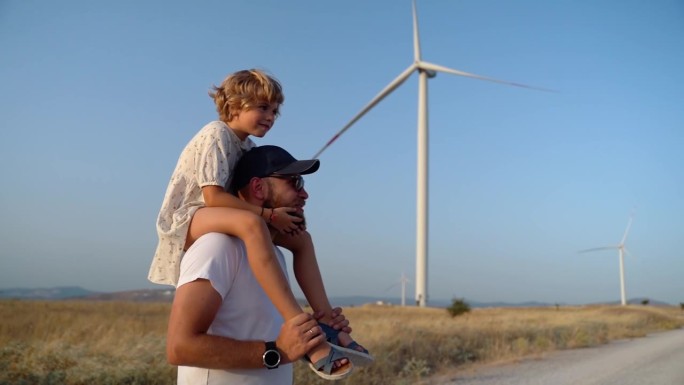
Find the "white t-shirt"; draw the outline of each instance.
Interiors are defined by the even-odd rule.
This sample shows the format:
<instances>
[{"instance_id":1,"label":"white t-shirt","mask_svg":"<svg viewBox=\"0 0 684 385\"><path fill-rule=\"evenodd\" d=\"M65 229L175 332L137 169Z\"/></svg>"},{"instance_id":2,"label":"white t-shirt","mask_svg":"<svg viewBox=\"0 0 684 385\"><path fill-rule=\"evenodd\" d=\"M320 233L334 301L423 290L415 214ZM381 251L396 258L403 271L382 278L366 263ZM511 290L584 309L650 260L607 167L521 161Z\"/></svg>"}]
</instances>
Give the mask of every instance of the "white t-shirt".
<instances>
[{"instance_id":1,"label":"white t-shirt","mask_svg":"<svg viewBox=\"0 0 684 385\"><path fill-rule=\"evenodd\" d=\"M186 252L181 263L178 287L198 279L208 279L223 300L215 318L208 330L208 334L230 337L239 340L261 340L268 341L275 340L279 334L283 319L256 280L248 263L243 242L237 238L218 233L210 233L199 238ZM237 370L221 370L179 366L178 371L178 385L227 385L232 384L259 385L271 384L276 385L291 385L293 380L292 364L284 364L275 369L269 370L265 368ZM286 272L285 260L279 249L274 246L275 251L282 268Z\"/></svg>"},{"instance_id":2,"label":"white t-shirt","mask_svg":"<svg viewBox=\"0 0 684 385\"><path fill-rule=\"evenodd\" d=\"M159 239L149 272L148 279L154 283L176 285L178 279L180 262L183 255L187 233L192 217L198 208L205 206L201 187L212 185L221 186L227 189L231 184L233 170L237 162L244 153L255 146L254 142L248 138L242 140L222 121L213 121L204 126L191 140L182 151L167 188L158 217L156 226Z\"/></svg>"}]
</instances>

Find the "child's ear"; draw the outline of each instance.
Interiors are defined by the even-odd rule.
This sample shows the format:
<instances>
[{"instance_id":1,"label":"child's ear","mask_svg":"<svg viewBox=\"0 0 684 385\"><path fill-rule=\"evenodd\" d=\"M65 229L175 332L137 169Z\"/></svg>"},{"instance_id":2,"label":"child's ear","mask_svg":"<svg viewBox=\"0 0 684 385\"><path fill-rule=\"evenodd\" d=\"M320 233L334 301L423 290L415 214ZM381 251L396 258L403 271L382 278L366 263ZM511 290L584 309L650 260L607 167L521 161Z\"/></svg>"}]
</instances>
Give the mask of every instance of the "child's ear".
<instances>
[{"instance_id":1,"label":"child's ear","mask_svg":"<svg viewBox=\"0 0 684 385\"><path fill-rule=\"evenodd\" d=\"M236 119L241 112L243 110L232 107L229 107L228 114L228 119L227 123L231 122Z\"/></svg>"}]
</instances>

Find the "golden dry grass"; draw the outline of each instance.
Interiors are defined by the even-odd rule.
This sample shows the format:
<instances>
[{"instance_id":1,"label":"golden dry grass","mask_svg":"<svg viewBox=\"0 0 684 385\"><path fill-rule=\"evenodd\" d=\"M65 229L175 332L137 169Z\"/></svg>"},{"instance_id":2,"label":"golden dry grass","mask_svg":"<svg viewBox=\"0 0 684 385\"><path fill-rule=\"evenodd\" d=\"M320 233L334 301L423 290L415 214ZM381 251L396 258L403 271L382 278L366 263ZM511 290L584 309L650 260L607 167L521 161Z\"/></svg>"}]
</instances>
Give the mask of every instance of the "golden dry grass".
<instances>
[{"instance_id":1,"label":"golden dry grass","mask_svg":"<svg viewBox=\"0 0 684 385\"><path fill-rule=\"evenodd\" d=\"M466 315L453 318L444 309L365 306L345 309L345 313L352 322L355 337L375 354L376 363L370 367L358 369L350 378L337 384L409 384L429 381L431 375L469 365L516 359L554 350L599 345L615 339L639 337L652 332L680 328L684 323L681 309L672 307L635 306L619 307L502 308L476 309ZM57 302L28 301L0 301L0 384L175 384L175 368L165 362L165 332L170 305L162 303L98 302L66 301ZM324 383L300 362L295 365L295 384L319 384Z\"/></svg>"},{"instance_id":2,"label":"golden dry grass","mask_svg":"<svg viewBox=\"0 0 684 385\"><path fill-rule=\"evenodd\" d=\"M165 363L165 332L170 304L65 301L61 302L0 301L0 384L172 384L176 370Z\"/></svg>"}]
</instances>

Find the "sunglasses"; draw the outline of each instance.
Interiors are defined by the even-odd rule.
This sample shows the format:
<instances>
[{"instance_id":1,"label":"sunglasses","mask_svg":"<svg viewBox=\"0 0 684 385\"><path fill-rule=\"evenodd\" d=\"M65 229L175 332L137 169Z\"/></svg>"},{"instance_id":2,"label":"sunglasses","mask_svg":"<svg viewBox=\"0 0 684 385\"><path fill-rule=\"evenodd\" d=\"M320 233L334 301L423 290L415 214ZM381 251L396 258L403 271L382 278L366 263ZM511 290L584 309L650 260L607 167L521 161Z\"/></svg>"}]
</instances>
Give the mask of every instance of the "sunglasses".
<instances>
[{"instance_id":1,"label":"sunglasses","mask_svg":"<svg viewBox=\"0 0 684 385\"><path fill-rule=\"evenodd\" d=\"M291 181L292 185L297 192L301 191L304 187L304 180L302 176L300 175L289 175L291 176L273 174L268 176L271 177L281 179L286 179Z\"/></svg>"}]
</instances>

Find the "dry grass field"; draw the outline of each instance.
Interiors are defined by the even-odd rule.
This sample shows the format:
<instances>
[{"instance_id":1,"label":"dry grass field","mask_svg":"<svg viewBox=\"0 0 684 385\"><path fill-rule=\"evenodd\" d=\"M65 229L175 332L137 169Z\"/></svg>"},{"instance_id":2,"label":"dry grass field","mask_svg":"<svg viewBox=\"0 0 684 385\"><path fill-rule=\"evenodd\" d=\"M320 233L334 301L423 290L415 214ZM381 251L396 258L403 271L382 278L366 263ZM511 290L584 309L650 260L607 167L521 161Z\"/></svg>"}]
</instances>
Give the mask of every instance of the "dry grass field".
<instances>
[{"instance_id":1,"label":"dry grass field","mask_svg":"<svg viewBox=\"0 0 684 385\"><path fill-rule=\"evenodd\" d=\"M501 361L508 361L555 350L599 345L615 339L642 337L648 333L679 328L684 324L683 312L679 307L631 306L625 307L573 307L476 309L465 315L453 318L443 309L364 306L344 309L352 323L355 337L375 354L376 362L372 367L357 369L350 378L337 384L431 384L433 376L460 368ZM170 305L165 303L103 302L63 301L59 302L0 300L0 384L89 384L175 384L175 368L165 362L165 331ZM295 367L295 384L318 384L325 383L298 362Z\"/></svg>"}]
</instances>

